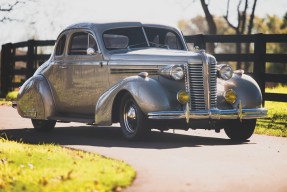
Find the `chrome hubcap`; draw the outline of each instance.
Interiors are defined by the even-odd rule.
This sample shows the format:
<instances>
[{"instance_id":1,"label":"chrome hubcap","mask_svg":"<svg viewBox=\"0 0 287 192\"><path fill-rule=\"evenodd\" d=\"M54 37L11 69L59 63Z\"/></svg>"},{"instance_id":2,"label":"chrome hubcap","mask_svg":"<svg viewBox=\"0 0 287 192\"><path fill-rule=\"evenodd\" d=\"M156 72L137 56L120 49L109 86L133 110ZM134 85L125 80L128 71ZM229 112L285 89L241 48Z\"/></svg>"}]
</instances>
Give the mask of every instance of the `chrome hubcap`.
<instances>
[{"instance_id":1,"label":"chrome hubcap","mask_svg":"<svg viewBox=\"0 0 287 192\"><path fill-rule=\"evenodd\" d=\"M132 102L128 102L125 106L124 111L124 123L126 128L129 133L134 133L136 129L137 125L137 118L136 111L136 107Z\"/></svg>"},{"instance_id":2,"label":"chrome hubcap","mask_svg":"<svg viewBox=\"0 0 287 192\"><path fill-rule=\"evenodd\" d=\"M129 110L128 111L127 116L130 120L131 119L135 120L136 118L136 113L134 108L132 107L131 106Z\"/></svg>"}]
</instances>

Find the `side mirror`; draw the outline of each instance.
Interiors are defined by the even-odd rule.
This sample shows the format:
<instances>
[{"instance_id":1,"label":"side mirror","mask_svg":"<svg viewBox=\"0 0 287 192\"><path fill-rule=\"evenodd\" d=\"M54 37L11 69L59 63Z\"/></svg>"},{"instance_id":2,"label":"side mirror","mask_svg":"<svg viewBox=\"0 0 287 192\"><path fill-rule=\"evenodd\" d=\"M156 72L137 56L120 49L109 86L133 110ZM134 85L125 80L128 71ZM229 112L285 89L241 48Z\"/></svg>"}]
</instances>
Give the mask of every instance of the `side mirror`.
<instances>
[{"instance_id":1,"label":"side mirror","mask_svg":"<svg viewBox=\"0 0 287 192\"><path fill-rule=\"evenodd\" d=\"M96 55L97 53L94 48L88 48L87 51L87 55Z\"/></svg>"}]
</instances>

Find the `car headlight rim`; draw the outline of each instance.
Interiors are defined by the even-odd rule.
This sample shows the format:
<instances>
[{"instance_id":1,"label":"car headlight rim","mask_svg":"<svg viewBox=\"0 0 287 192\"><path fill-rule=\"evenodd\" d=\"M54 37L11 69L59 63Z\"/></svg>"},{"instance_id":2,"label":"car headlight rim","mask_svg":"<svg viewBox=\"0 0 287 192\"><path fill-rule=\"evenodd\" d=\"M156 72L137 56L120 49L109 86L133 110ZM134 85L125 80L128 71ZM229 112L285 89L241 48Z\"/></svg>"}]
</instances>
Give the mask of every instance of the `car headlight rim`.
<instances>
[{"instance_id":1,"label":"car headlight rim","mask_svg":"<svg viewBox=\"0 0 287 192\"><path fill-rule=\"evenodd\" d=\"M226 64L222 64L218 66L218 76L223 79L226 80L227 80L231 79L233 75L233 71L230 65Z\"/></svg>"},{"instance_id":2,"label":"car headlight rim","mask_svg":"<svg viewBox=\"0 0 287 192\"><path fill-rule=\"evenodd\" d=\"M173 65L170 71L170 76L175 80L182 80L184 76L184 71L183 67L178 65L174 65L174 67Z\"/></svg>"}]
</instances>

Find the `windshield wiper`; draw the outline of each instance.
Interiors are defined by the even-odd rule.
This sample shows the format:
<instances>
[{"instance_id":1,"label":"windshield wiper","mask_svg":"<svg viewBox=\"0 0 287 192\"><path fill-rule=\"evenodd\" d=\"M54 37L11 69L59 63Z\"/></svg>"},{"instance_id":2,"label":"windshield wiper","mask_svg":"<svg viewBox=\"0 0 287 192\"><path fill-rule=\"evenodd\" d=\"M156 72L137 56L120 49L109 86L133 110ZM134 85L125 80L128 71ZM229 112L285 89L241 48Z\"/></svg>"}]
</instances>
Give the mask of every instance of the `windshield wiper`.
<instances>
[{"instance_id":1,"label":"windshield wiper","mask_svg":"<svg viewBox=\"0 0 287 192\"><path fill-rule=\"evenodd\" d=\"M143 47L148 47L147 42L143 42L141 43L130 45L126 48L129 49L131 49L129 48L140 46L139 48L143 46L140 45L147 45Z\"/></svg>"}]
</instances>

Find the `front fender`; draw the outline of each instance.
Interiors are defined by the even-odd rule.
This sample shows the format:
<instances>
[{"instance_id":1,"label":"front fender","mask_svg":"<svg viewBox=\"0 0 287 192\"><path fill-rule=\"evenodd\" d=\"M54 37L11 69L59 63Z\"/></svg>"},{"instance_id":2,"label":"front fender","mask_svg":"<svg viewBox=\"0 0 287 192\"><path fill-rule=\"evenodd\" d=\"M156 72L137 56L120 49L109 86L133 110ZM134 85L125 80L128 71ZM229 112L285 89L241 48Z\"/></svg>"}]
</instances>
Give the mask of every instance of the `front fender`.
<instances>
[{"instance_id":1,"label":"front fender","mask_svg":"<svg viewBox=\"0 0 287 192\"><path fill-rule=\"evenodd\" d=\"M28 118L39 119L49 119L50 117L54 115L55 111L54 102L52 94L50 90L50 87L46 79L46 78L41 75L35 75L28 79L21 87L18 94L17 99L17 110L20 116Z\"/></svg>"},{"instance_id":2,"label":"front fender","mask_svg":"<svg viewBox=\"0 0 287 192\"><path fill-rule=\"evenodd\" d=\"M260 89L256 81L251 77L247 75L243 74L242 75L238 74L234 74L232 78L231 79L226 81L221 79L218 79L217 88L218 108L221 109L225 109L231 106L225 102L224 95L225 91L232 89L236 92L237 97L237 101L231 107L235 109L239 107L239 102L241 102L243 108L249 109L254 108L260 108L262 104L262 94Z\"/></svg>"},{"instance_id":3,"label":"front fender","mask_svg":"<svg viewBox=\"0 0 287 192\"><path fill-rule=\"evenodd\" d=\"M173 100L171 97L158 81L154 79L148 77L144 78L139 76L132 76L127 78L126 78L117 84L112 87L101 96L98 101L96 105L95 114L95 123L99 125L112 125L112 111L116 96L122 91L126 91L130 93L145 115L150 112L170 110L173 105Z\"/></svg>"}]
</instances>

